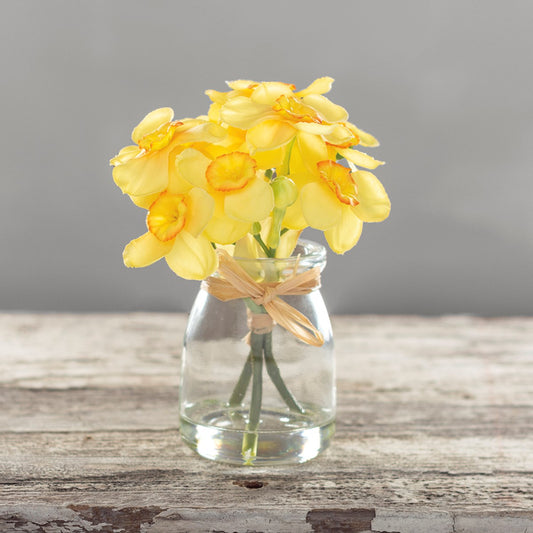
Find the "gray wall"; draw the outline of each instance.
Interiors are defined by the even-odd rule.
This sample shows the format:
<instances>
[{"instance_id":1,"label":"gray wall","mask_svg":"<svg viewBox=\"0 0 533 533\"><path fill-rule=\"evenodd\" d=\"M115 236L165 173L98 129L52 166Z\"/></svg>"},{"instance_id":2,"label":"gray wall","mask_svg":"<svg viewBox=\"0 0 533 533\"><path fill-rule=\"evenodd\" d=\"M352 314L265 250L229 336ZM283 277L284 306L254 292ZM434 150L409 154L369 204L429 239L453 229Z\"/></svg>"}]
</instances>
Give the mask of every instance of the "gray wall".
<instances>
[{"instance_id":1,"label":"gray wall","mask_svg":"<svg viewBox=\"0 0 533 533\"><path fill-rule=\"evenodd\" d=\"M352 121L376 134L382 146L370 152L388 164L376 171L391 196L393 209L388 222L365 226L361 243L342 258L330 253L324 292L331 311L339 313L412 313L435 314L459 312L493 315L532 314L533 229L532 225L533 111L533 4L526 1L431 1L373 2L325 0L92 2L29 1L3 2L0 23L0 91L2 108L0 130L2 205L0 212L0 309L50 311L187 310L199 284L177 279L163 262L143 270L127 270L121 263L123 245L144 231L143 214L113 185L108 159L128 142L131 130L147 111L162 106L174 107L177 118L205 113L209 102L202 92L208 88L225 90L224 80L239 78L292 81L300 88L323 74L337 79L330 97L350 111Z\"/></svg>"}]
</instances>

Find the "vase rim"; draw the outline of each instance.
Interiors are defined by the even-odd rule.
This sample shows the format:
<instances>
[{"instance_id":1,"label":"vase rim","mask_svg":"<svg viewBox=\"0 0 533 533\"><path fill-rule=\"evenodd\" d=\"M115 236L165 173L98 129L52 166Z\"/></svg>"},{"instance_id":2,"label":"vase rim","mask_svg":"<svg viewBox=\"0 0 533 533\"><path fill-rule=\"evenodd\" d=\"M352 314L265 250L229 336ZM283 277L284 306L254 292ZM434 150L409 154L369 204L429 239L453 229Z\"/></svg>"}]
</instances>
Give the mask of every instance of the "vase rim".
<instances>
[{"instance_id":1,"label":"vase rim","mask_svg":"<svg viewBox=\"0 0 533 533\"><path fill-rule=\"evenodd\" d=\"M317 263L317 264L325 262L326 258L326 250L325 246L317 242L305 239L299 239L295 248L291 256L287 257L274 257L276 258L262 257L255 258L234 256L234 259L239 262L252 262L257 264L257 262L263 263L266 262L284 262L288 264L305 261L306 262Z\"/></svg>"}]
</instances>

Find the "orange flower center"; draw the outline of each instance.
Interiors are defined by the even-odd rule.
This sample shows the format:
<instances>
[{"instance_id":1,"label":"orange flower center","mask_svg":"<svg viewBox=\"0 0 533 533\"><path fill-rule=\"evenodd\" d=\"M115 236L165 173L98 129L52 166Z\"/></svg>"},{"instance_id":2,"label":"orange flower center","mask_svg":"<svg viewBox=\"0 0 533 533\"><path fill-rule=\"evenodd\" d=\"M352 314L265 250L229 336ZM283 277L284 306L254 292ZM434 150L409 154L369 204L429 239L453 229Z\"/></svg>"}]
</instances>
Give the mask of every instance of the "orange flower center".
<instances>
[{"instance_id":1,"label":"orange flower center","mask_svg":"<svg viewBox=\"0 0 533 533\"><path fill-rule=\"evenodd\" d=\"M357 192L357 187L351 173L350 169L327 159L326 161L320 161L317 165L321 178L335 194L340 202L354 207L360 203L356 198Z\"/></svg>"},{"instance_id":2,"label":"orange flower center","mask_svg":"<svg viewBox=\"0 0 533 533\"><path fill-rule=\"evenodd\" d=\"M303 103L297 98L292 96L282 95L276 101L272 107L277 112L282 116L296 122L309 122L322 123L322 119L318 115L316 111L310 106Z\"/></svg>"},{"instance_id":3,"label":"orange flower center","mask_svg":"<svg viewBox=\"0 0 533 533\"><path fill-rule=\"evenodd\" d=\"M147 223L149 230L155 237L161 241L168 241L176 237L180 231L184 228L186 222L188 207L186 199L184 195L177 195L163 192L151 206L147 218Z\"/></svg>"},{"instance_id":4,"label":"orange flower center","mask_svg":"<svg viewBox=\"0 0 533 533\"><path fill-rule=\"evenodd\" d=\"M162 124L157 130L146 135L139 140L139 147L147 151L161 150L167 146L172 139L177 128L184 123L177 121Z\"/></svg>"},{"instance_id":5,"label":"orange flower center","mask_svg":"<svg viewBox=\"0 0 533 533\"><path fill-rule=\"evenodd\" d=\"M209 184L217 191L228 192L243 189L251 180L255 178L257 165L254 159L247 154L242 152L232 152L232 153L221 155L211 162L206 171L206 178Z\"/></svg>"}]
</instances>

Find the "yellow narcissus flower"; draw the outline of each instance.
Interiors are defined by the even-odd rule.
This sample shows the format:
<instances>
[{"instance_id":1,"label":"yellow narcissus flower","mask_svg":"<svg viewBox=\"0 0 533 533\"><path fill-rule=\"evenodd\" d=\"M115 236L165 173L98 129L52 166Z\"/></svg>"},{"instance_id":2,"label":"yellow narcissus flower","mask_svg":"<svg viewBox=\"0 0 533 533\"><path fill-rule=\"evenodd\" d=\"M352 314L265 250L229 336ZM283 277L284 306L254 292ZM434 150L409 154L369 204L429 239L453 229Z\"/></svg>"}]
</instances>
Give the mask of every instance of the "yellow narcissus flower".
<instances>
[{"instance_id":1,"label":"yellow narcissus flower","mask_svg":"<svg viewBox=\"0 0 533 533\"><path fill-rule=\"evenodd\" d=\"M205 119L185 119L181 121L173 121L174 113L171 108L160 108L149 113L134 129L132 133L132 139L135 145L126 146L109 162L114 166L113 173L114 181L124 193L130 195L135 204L148 208L156 196L167 188L169 179L169 174L173 169L173 159L180 151L194 143L220 141L226 134L225 130L219 126Z\"/></svg>"},{"instance_id":2,"label":"yellow narcissus flower","mask_svg":"<svg viewBox=\"0 0 533 533\"><path fill-rule=\"evenodd\" d=\"M250 153L254 156L258 154L273 167L279 166L284 156L284 149L291 149L291 170L298 172L313 171L319 161L328 159L335 160L337 152L355 164L372 170L383 163L363 153L349 148L355 145L374 146L378 144L375 138L348 122L348 114L345 109L331 101L323 95L329 91L333 82L332 78L324 77L316 80L303 90L296 92L294 85L278 82L264 82L260 83L243 80L227 83L233 90L227 93L207 92L213 102L210 113L222 122L232 127L246 130L246 140Z\"/></svg>"},{"instance_id":3,"label":"yellow narcissus flower","mask_svg":"<svg viewBox=\"0 0 533 533\"><path fill-rule=\"evenodd\" d=\"M220 155L213 160L194 148L189 148L181 153L176 159L176 167L178 175L192 185L204 189L214 198L215 204L213 216L205 228L205 234L212 241L218 244L230 244L242 238L250 229L252 223L268 217L274 206L274 199L272 189L265 179L262 171L258 171L256 161L249 155L242 152L232 152Z\"/></svg>"},{"instance_id":4,"label":"yellow narcissus flower","mask_svg":"<svg viewBox=\"0 0 533 533\"><path fill-rule=\"evenodd\" d=\"M166 191L160 194L150 207L147 217L148 232L128 244L123 251L124 264L129 267L142 267L147 266L165 257L167 264L177 275L187 279L201 280L212 274L218 266L217 256L209 240L202 233L212 216L214 209L214 201L208 193L202 189L195 187L184 193L174 193Z\"/></svg>"},{"instance_id":5,"label":"yellow narcissus flower","mask_svg":"<svg viewBox=\"0 0 533 533\"><path fill-rule=\"evenodd\" d=\"M253 257L281 257L291 253L302 230L309 226L323 231L332 251L342 254L357 244L364 223L384 220L389 215L390 203L387 194L378 179L369 171L384 163L356 149L358 145L371 147L380 145L375 138L348 121L347 111L324 96L331 88L334 79L322 76L300 91L289 83L240 80L228 82L229 92L205 91L212 102L207 115L175 121L172 108L159 108L145 116L132 132L133 145L124 147L112 160L114 181L137 206L147 209L147 233L129 243L124 250L124 263L132 268L146 266L164 257L172 270L180 276L189 279L203 279L212 274L217 267L216 247L225 247L235 253ZM350 168L335 162L345 158Z\"/></svg>"},{"instance_id":6,"label":"yellow narcissus flower","mask_svg":"<svg viewBox=\"0 0 533 533\"><path fill-rule=\"evenodd\" d=\"M363 222L378 222L387 218L390 211L390 202L386 192L379 180L371 173L367 171L350 171L350 169L332 161L328 160L319 162L317 166L319 179L303 185L301 189L299 200L290 214L293 221L302 220L311 227L324 231L325 236L332 250L341 254L352 248L358 241L362 230ZM297 215L294 211L300 211Z\"/></svg>"}]
</instances>

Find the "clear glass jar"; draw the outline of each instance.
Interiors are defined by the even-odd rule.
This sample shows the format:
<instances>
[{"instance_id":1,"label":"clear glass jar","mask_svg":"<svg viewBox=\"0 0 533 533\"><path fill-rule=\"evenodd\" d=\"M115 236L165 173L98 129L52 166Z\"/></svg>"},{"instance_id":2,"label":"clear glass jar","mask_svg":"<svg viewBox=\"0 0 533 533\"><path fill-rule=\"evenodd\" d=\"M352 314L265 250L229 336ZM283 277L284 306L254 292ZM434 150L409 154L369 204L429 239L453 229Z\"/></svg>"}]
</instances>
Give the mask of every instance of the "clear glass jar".
<instances>
[{"instance_id":1,"label":"clear glass jar","mask_svg":"<svg viewBox=\"0 0 533 533\"><path fill-rule=\"evenodd\" d=\"M270 331L249 326L249 316L265 313L264 307L255 305L249 298L223 302L202 288L193 304L184 339L180 393L180 429L183 440L200 455L209 459L233 464L264 465L299 463L313 458L328 446L335 430L335 367L331 326L328 313L318 287L305 295L281 297L286 302L306 316L321 334L324 341L321 346L309 345L275 323ZM281 259L257 259L233 258L258 282L275 280L280 282L295 274L317 267L322 271L326 263L326 252L324 246L308 241L300 241L292 257Z\"/></svg>"}]
</instances>

